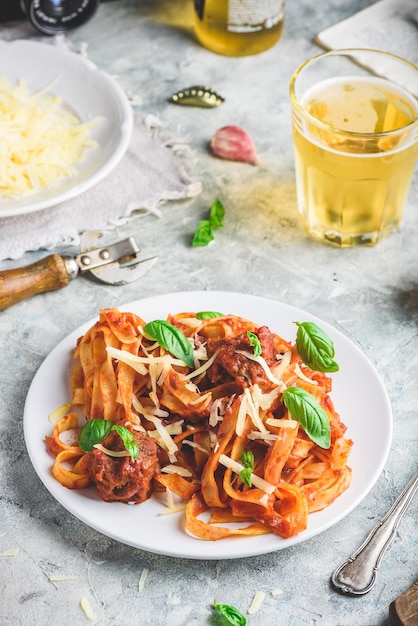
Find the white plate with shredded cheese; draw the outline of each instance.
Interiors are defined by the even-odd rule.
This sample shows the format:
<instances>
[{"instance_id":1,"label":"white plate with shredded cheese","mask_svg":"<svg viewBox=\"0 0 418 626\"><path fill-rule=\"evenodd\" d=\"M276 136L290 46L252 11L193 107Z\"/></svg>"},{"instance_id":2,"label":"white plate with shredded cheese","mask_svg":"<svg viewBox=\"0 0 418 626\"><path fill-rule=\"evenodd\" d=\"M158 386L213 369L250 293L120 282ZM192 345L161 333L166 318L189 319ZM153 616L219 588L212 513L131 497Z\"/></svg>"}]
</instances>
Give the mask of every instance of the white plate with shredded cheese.
<instances>
[{"instance_id":1,"label":"white plate with shredded cheese","mask_svg":"<svg viewBox=\"0 0 418 626\"><path fill-rule=\"evenodd\" d=\"M155 496L143 504L129 506L121 503L106 503L99 499L94 489L69 490L56 481L51 474L53 459L47 451L43 438L54 428L47 417L70 399L70 373L72 365L72 353L78 338L88 330L95 320L91 320L65 338L47 357L36 374L28 392L24 414L24 433L26 445L34 468L45 486L59 503L79 520L107 536L133 547L168 556L201 559L226 559L254 556L282 549L309 539L330 528L352 511L367 495L382 471L388 455L392 438L392 416L390 403L384 387L374 367L354 343L327 323L306 312L283 303L249 294L210 292L182 292L148 298L118 307L122 311L135 312L146 321L165 318L168 314L186 311L219 311L244 317L260 325L265 325L293 343L296 335L295 321L314 321L334 340L335 357L340 367L339 371L330 375L333 382L331 397L347 428L346 435L355 442L348 462L352 470L352 483L348 490L326 509L310 515L307 530L290 539L284 539L272 534L255 537L228 538L212 542L194 538L185 531L183 510L164 515L169 504L165 495Z\"/></svg>"},{"instance_id":2,"label":"white plate with shredded cheese","mask_svg":"<svg viewBox=\"0 0 418 626\"><path fill-rule=\"evenodd\" d=\"M99 182L113 170L125 153L131 137L133 125L133 111L125 93L113 78L76 53L51 45L28 40L18 40L13 42L0 41L0 218L20 215L58 205L86 191Z\"/></svg>"}]
</instances>

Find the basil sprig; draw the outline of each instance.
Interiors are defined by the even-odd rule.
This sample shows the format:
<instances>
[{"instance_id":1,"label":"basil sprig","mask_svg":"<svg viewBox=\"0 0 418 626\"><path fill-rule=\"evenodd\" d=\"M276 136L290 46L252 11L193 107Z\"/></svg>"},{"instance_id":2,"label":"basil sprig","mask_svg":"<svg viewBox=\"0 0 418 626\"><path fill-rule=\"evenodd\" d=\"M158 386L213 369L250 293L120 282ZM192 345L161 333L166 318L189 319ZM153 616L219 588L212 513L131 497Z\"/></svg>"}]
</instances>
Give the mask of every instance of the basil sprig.
<instances>
[{"instance_id":1,"label":"basil sprig","mask_svg":"<svg viewBox=\"0 0 418 626\"><path fill-rule=\"evenodd\" d=\"M223 617L228 623L234 626L246 626L247 621L245 616L236 608L230 605L224 604L220 604L214 599L214 607Z\"/></svg>"},{"instance_id":2,"label":"basil sprig","mask_svg":"<svg viewBox=\"0 0 418 626\"><path fill-rule=\"evenodd\" d=\"M95 418L87 422L81 430L79 436L79 443L82 450L86 452L93 450L94 446L106 438L112 430L116 431L122 440L125 448L130 454L133 461L137 458L139 450L137 445L131 432L123 426L115 424L113 422L99 418Z\"/></svg>"},{"instance_id":3,"label":"basil sprig","mask_svg":"<svg viewBox=\"0 0 418 626\"><path fill-rule=\"evenodd\" d=\"M251 488L252 484L251 475L254 469L254 456L252 452L248 449L244 449L241 455L241 463L245 468L239 473L239 475L244 484L245 484Z\"/></svg>"},{"instance_id":4,"label":"basil sprig","mask_svg":"<svg viewBox=\"0 0 418 626\"><path fill-rule=\"evenodd\" d=\"M164 320L155 320L145 325L144 330L147 335L158 342L159 345L176 357L183 361L189 368L194 368L194 354L193 347L189 339L176 327Z\"/></svg>"},{"instance_id":5,"label":"basil sprig","mask_svg":"<svg viewBox=\"0 0 418 626\"><path fill-rule=\"evenodd\" d=\"M200 221L194 234L192 242L192 247L207 246L214 238L214 229L220 228L222 227L225 214L225 210L223 205L219 198L216 198L211 206L209 214L209 219L205 219Z\"/></svg>"},{"instance_id":6,"label":"basil sprig","mask_svg":"<svg viewBox=\"0 0 418 626\"><path fill-rule=\"evenodd\" d=\"M298 327L296 339L296 343L299 354L306 365L315 371L326 372L335 372L339 370L339 366L334 360L335 351L333 342L325 332L313 322L294 322Z\"/></svg>"},{"instance_id":7,"label":"basil sprig","mask_svg":"<svg viewBox=\"0 0 418 626\"><path fill-rule=\"evenodd\" d=\"M262 349L260 341L257 335L251 331L247 331L247 336L253 349L254 356L257 357L261 355L262 351Z\"/></svg>"},{"instance_id":8,"label":"basil sprig","mask_svg":"<svg viewBox=\"0 0 418 626\"><path fill-rule=\"evenodd\" d=\"M202 311L196 313L196 319L203 320L205 320L219 317L223 317L224 315L223 313L210 311Z\"/></svg>"},{"instance_id":9,"label":"basil sprig","mask_svg":"<svg viewBox=\"0 0 418 626\"><path fill-rule=\"evenodd\" d=\"M327 415L315 398L303 388L293 386L286 389L282 397L285 405L289 412L298 423L302 426L306 433L312 441L322 448L327 449L330 447L331 441L330 423Z\"/></svg>"}]
</instances>

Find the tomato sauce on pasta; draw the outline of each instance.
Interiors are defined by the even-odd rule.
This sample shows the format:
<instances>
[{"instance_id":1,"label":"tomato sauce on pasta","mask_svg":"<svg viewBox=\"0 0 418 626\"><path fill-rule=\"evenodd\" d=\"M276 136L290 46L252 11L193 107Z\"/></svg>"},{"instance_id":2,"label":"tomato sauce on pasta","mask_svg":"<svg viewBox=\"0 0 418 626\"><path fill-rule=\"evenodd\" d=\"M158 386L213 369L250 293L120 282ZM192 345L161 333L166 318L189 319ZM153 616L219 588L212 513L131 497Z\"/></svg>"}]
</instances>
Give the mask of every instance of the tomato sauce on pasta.
<instances>
[{"instance_id":1,"label":"tomato sauce on pasta","mask_svg":"<svg viewBox=\"0 0 418 626\"><path fill-rule=\"evenodd\" d=\"M287 539L306 530L308 515L328 506L350 486L351 470L347 464L353 442L345 436L346 428L331 401L332 379L323 371L317 371L303 361L296 344L285 340L267 327L235 315L186 312L170 315L158 326L149 325L136 314L113 309L101 309L99 320L78 340L74 353L74 366L71 377L71 410L55 425L53 435L45 437L48 450L55 458L52 471L56 479L68 489L81 489L94 484L102 500L140 504L156 492L165 491L184 500L185 529L200 540L215 540L238 535L248 536L272 533ZM84 438L66 444L64 431L80 432L85 422L90 425L90 435L100 438L87 449L80 445ZM322 418L321 428L329 434L329 442L325 445L311 433L309 410L313 408ZM286 398L293 391L296 404L308 400L300 416ZM162 339L146 330L154 327L166 333Z\"/></svg>"}]
</instances>

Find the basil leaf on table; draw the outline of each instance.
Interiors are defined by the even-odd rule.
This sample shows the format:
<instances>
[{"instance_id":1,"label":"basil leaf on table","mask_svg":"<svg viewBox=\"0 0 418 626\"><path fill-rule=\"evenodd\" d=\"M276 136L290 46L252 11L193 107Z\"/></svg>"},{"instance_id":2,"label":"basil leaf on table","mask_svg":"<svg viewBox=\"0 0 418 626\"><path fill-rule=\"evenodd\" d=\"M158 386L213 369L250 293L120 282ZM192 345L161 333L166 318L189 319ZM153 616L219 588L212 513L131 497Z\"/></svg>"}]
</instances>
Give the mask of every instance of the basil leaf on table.
<instances>
[{"instance_id":1,"label":"basil leaf on table","mask_svg":"<svg viewBox=\"0 0 418 626\"><path fill-rule=\"evenodd\" d=\"M200 221L194 235L192 242L192 246L196 247L199 246L207 246L210 242L214 240L214 234L213 230L219 228L223 227L223 222L225 214L225 210L223 205L219 198L216 198L211 206L209 214L209 219L205 219Z\"/></svg>"},{"instance_id":2,"label":"basil leaf on table","mask_svg":"<svg viewBox=\"0 0 418 626\"><path fill-rule=\"evenodd\" d=\"M209 220L201 220L198 225L192 241L192 246L196 247L201 246L207 246L214 238L212 226Z\"/></svg>"},{"instance_id":3,"label":"basil leaf on table","mask_svg":"<svg viewBox=\"0 0 418 626\"><path fill-rule=\"evenodd\" d=\"M228 623L234 626L246 626L247 621L245 617L239 610L234 607L230 605L224 604L220 604L214 599L214 607L224 618Z\"/></svg>"},{"instance_id":4,"label":"basil leaf on table","mask_svg":"<svg viewBox=\"0 0 418 626\"><path fill-rule=\"evenodd\" d=\"M302 426L309 438L322 448L329 449L331 442L331 435L329 419L325 412L315 398L303 388L294 386L286 389L282 396L284 404L294 419Z\"/></svg>"},{"instance_id":5,"label":"basil leaf on table","mask_svg":"<svg viewBox=\"0 0 418 626\"><path fill-rule=\"evenodd\" d=\"M144 328L145 333L158 342L159 345L161 346L173 355L183 361L189 368L194 368L194 354L193 347L189 339L176 327L164 320L154 320L154 321L147 323Z\"/></svg>"},{"instance_id":6,"label":"basil leaf on table","mask_svg":"<svg viewBox=\"0 0 418 626\"><path fill-rule=\"evenodd\" d=\"M257 357L261 355L262 353L262 349L260 341L257 335L251 331L247 331L247 336L250 342L250 344L253 348L254 356Z\"/></svg>"},{"instance_id":7,"label":"basil leaf on table","mask_svg":"<svg viewBox=\"0 0 418 626\"><path fill-rule=\"evenodd\" d=\"M225 210L223 205L219 198L216 198L210 210L210 216L209 220L212 227L215 228L219 228L223 226L223 222L225 214Z\"/></svg>"},{"instance_id":8,"label":"basil leaf on table","mask_svg":"<svg viewBox=\"0 0 418 626\"><path fill-rule=\"evenodd\" d=\"M93 450L94 446L106 438L112 430L116 431L122 440L125 448L130 454L133 461L137 458L139 450L132 433L125 427L120 425L115 424L111 421L99 418L95 418L87 422L81 430L79 436L79 442L81 449L85 452L89 452Z\"/></svg>"},{"instance_id":9,"label":"basil leaf on table","mask_svg":"<svg viewBox=\"0 0 418 626\"><path fill-rule=\"evenodd\" d=\"M306 365L315 371L326 372L335 372L339 370L339 366L334 360L335 351L333 342L329 337L318 325L313 322L294 322L298 327L296 339L296 343L299 354Z\"/></svg>"},{"instance_id":10,"label":"basil leaf on table","mask_svg":"<svg viewBox=\"0 0 418 626\"><path fill-rule=\"evenodd\" d=\"M223 313L210 311L202 311L196 313L196 319L203 320L205 320L219 317L223 317L224 315Z\"/></svg>"}]
</instances>

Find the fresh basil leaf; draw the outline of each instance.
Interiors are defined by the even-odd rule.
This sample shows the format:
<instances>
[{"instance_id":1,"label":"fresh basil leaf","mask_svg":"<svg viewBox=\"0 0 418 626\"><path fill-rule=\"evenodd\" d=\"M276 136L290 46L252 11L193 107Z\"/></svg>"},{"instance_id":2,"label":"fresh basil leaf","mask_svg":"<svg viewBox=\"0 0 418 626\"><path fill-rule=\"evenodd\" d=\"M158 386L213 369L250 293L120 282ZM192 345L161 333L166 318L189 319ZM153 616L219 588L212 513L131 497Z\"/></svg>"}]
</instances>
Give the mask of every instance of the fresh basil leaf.
<instances>
[{"instance_id":1,"label":"fresh basil leaf","mask_svg":"<svg viewBox=\"0 0 418 626\"><path fill-rule=\"evenodd\" d=\"M121 425L114 424L111 430L115 430L123 441L125 449L129 452L133 461L137 458L139 451L138 446L131 431L130 431L125 427Z\"/></svg>"},{"instance_id":2,"label":"fresh basil leaf","mask_svg":"<svg viewBox=\"0 0 418 626\"><path fill-rule=\"evenodd\" d=\"M228 623L234 626L246 626L247 621L245 616L236 608L230 605L224 604L220 604L214 599L214 607L225 619Z\"/></svg>"},{"instance_id":3,"label":"fresh basil leaf","mask_svg":"<svg viewBox=\"0 0 418 626\"><path fill-rule=\"evenodd\" d=\"M211 206L209 214L209 219L205 219L200 221L194 234L192 242L192 246L196 247L201 246L207 246L210 242L214 240L214 236L213 229L222 228L225 214L225 210L223 205L219 198L216 198Z\"/></svg>"},{"instance_id":4,"label":"fresh basil leaf","mask_svg":"<svg viewBox=\"0 0 418 626\"><path fill-rule=\"evenodd\" d=\"M298 423L302 426L309 438L322 448L327 449L330 447L330 425L328 417L325 412L315 398L303 388L294 386L286 389L283 395L283 401L289 412Z\"/></svg>"},{"instance_id":5,"label":"fresh basil leaf","mask_svg":"<svg viewBox=\"0 0 418 626\"><path fill-rule=\"evenodd\" d=\"M189 339L176 327L164 320L156 320L146 324L144 328L145 333L157 341L159 345L176 357L182 360L189 368L194 368L194 364L193 347Z\"/></svg>"},{"instance_id":6,"label":"fresh basil leaf","mask_svg":"<svg viewBox=\"0 0 418 626\"><path fill-rule=\"evenodd\" d=\"M252 471L254 468L254 455L251 450L245 449L244 449L241 455L241 464L246 468L250 468Z\"/></svg>"},{"instance_id":7,"label":"fresh basil leaf","mask_svg":"<svg viewBox=\"0 0 418 626\"><path fill-rule=\"evenodd\" d=\"M194 234L192 242L192 246L196 247L203 246L207 246L214 238L213 229L210 220L201 220Z\"/></svg>"},{"instance_id":8,"label":"fresh basil leaf","mask_svg":"<svg viewBox=\"0 0 418 626\"><path fill-rule=\"evenodd\" d=\"M85 452L91 451L95 445L107 437L112 428L113 424L111 421L98 418L88 421L81 430L79 436L79 442L81 449Z\"/></svg>"},{"instance_id":9,"label":"fresh basil leaf","mask_svg":"<svg viewBox=\"0 0 418 626\"><path fill-rule=\"evenodd\" d=\"M115 424L113 422L99 418L95 418L87 422L81 430L79 436L79 443L82 450L86 452L93 450L94 446L106 438L112 430L116 431L123 441L125 448L130 454L133 461L137 458L139 450L132 434L128 429L123 426Z\"/></svg>"},{"instance_id":10,"label":"fresh basil leaf","mask_svg":"<svg viewBox=\"0 0 418 626\"><path fill-rule=\"evenodd\" d=\"M241 464L245 467L239 474L240 478L247 486L252 487L252 482L251 475L254 469L254 457L253 452L247 449L243 449L241 456Z\"/></svg>"},{"instance_id":11,"label":"fresh basil leaf","mask_svg":"<svg viewBox=\"0 0 418 626\"><path fill-rule=\"evenodd\" d=\"M239 472L239 476L244 484L250 487L252 486L252 481L251 474L252 476L252 471L250 467L245 468Z\"/></svg>"},{"instance_id":12,"label":"fresh basil leaf","mask_svg":"<svg viewBox=\"0 0 418 626\"><path fill-rule=\"evenodd\" d=\"M295 322L298 327L296 339L296 343L299 354L306 365L314 370L324 372L335 372L339 370L339 366L334 360L335 351L333 342L325 332L316 324L312 322Z\"/></svg>"},{"instance_id":13,"label":"fresh basil leaf","mask_svg":"<svg viewBox=\"0 0 418 626\"><path fill-rule=\"evenodd\" d=\"M257 335L251 331L247 331L247 336L250 342L250 344L253 348L254 356L257 357L261 355L262 353L262 349L261 344Z\"/></svg>"},{"instance_id":14,"label":"fresh basil leaf","mask_svg":"<svg viewBox=\"0 0 418 626\"><path fill-rule=\"evenodd\" d=\"M219 198L216 198L210 210L210 216L209 220L212 227L215 228L219 228L223 226L223 222L225 214L225 210L223 205Z\"/></svg>"},{"instance_id":15,"label":"fresh basil leaf","mask_svg":"<svg viewBox=\"0 0 418 626\"><path fill-rule=\"evenodd\" d=\"M223 313L208 311L203 311L201 312L197 312L196 315L196 319L203 320L205 320L219 317L223 317L224 315Z\"/></svg>"}]
</instances>

